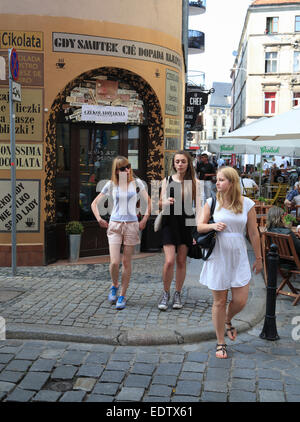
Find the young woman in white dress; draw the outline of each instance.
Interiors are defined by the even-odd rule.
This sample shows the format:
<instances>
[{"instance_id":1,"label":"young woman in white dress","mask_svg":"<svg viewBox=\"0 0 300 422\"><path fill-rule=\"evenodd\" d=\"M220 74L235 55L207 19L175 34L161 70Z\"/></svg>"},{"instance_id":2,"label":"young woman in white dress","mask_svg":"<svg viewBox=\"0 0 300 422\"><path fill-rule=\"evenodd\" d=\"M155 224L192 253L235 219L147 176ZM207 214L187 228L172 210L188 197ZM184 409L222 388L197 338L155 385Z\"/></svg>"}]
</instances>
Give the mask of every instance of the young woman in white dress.
<instances>
[{"instance_id":1,"label":"young woman in white dress","mask_svg":"<svg viewBox=\"0 0 300 422\"><path fill-rule=\"evenodd\" d=\"M251 272L245 239L246 227L256 258L252 269L258 274L262 269L262 261L260 241L256 220L256 214L253 201L241 195L240 181L237 171L230 167L223 167L218 170L216 186L217 190L216 203L214 214L214 223L208 224L210 216L210 208L213 198L209 198L205 204L197 225L197 231L204 233L213 229L217 231L216 244L212 253L203 266L200 276L200 283L205 285L212 290L213 296L212 318L216 332L217 341L216 358L227 358L227 351L224 339L225 333L225 324L227 335L230 340L235 340L237 333L231 322L232 318L243 309L247 302ZM226 308L228 292L231 288L232 298Z\"/></svg>"}]
</instances>

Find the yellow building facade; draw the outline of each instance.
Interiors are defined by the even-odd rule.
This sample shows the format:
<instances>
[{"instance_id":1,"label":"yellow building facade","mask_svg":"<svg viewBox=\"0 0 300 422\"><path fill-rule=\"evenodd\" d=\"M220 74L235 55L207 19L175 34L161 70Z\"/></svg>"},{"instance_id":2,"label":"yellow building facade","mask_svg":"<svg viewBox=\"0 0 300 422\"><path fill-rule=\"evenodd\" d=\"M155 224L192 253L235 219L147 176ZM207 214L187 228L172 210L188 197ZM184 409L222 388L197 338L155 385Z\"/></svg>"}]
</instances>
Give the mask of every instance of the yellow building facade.
<instances>
[{"instance_id":1,"label":"yellow building facade","mask_svg":"<svg viewBox=\"0 0 300 422\"><path fill-rule=\"evenodd\" d=\"M29 4L3 0L0 7L0 56L4 57L7 66L5 79L0 81L0 266L11 266L11 230L10 135L8 74L8 49L15 48L18 56L22 101L15 104L17 252L17 265L42 265L67 257L66 222L79 219L85 227L81 248L81 257L108 253L105 231L98 226L91 213L90 204L96 195L103 180L109 179L112 160L117 155L127 155L136 175L149 184L151 180L163 178L173 152L182 147L185 68L182 46L182 0L151 1L115 0L106 1L92 0L84 4L76 0L60 2L55 0L49 5L33 0Z\"/></svg>"}]
</instances>

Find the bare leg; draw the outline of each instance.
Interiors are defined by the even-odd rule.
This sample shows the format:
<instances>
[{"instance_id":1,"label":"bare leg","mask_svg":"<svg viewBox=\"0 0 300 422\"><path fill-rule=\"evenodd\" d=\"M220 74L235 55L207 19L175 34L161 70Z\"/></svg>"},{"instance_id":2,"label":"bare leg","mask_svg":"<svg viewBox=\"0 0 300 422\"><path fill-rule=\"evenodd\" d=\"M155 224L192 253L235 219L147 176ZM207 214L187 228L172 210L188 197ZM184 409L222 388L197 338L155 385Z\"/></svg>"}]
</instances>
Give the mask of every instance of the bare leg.
<instances>
[{"instance_id":1,"label":"bare leg","mask_svg":"<svg viewBox=\"0 0 300 422\"><path fill-rule=\"evenodd\" d=\"M163 270L163 275L164 291L169 292L174 273L175 257L175 246L173 245L164 245L164 249L165 259Z\"/></svg>"},{"instance_id":2,"label":"bare leg","mask_svg":"<svg viewBox=\"0 0 300 422\"><path fill-rule=\"evenodd\" d=\"M232 299L228 305L226 315L226 323L230 323L233 317L241 311L245 306L247 302L249 290L249 283L245 286L231 289L232 295ZM236 336L236 331L235 329L231 331L227 331L228 335L228 336L231 340L235 340ZM230 328L230 324L227 324L227 327Z\"/></svg>"},{"instance_id":3,"label":"bare leg","mask_svg":"<svg viewBox=\"0 0 300 422\"><path fill-rule=\"evenodd\" d=\"M111 244L109 245L110 259L110 273L112 281L113 287L114 285L117 289L119 284L119 282L118 284L119 272L119 267L121 255L120 252L121 245L117 244Z\"/></svg>"},{"instance_id":4,"label":"bare leg","mask_svg":"<svg viewBox=\"0 0 300 422\"><path fill-rule=\"evenodd\" d=\"M213 296L212 317L214 326L216 331L217 341L218 344L224 344L225 342L224 337L224 333L226 313L226 304L228 292L229 291L225 290L219 291L213 290ZM217 352L216 355L218 358L217 353L222 354L222 352Z\"/></svg>"},{"instance_id":5,"label":"bare leg","mask_svg":"<svg viewBox=\"0 0 300 422\"><path fill-rule=\"evenodd\" d=\"M188 249L186 245L179 245L177 249L176 264L176 290L177 292L181 292L182 287L184 283L186 275L186 261Z\"/></svg>"},{"instance_id":6,"label":"bare leg","mask_svg":"<svg viewBox=\"0 0 300 422\"><path fill-rule=\"evenodd\" d=\"M128 287L131 275L131 266L132 256L135 246L124 245L123 249L122 268L122 281L121 292L121 296L126 296L126 292Z\"/></svg>"}]
</instances>

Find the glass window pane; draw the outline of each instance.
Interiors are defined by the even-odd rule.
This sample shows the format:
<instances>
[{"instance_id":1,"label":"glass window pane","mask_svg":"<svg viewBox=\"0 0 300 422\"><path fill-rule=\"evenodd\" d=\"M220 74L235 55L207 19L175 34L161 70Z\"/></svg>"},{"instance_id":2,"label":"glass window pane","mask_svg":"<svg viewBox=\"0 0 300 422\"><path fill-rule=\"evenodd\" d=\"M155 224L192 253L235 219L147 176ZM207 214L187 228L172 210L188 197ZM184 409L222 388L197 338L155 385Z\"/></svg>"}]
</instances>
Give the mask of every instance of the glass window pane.
<instances>
[{"instance_id":1,"label":"glass window pane","mask_svg":"<svg viewBox=\"0 0 300 422\"><path fill-rule=\"evenodd\" d=\"M295 19L295 32L299 32L300 30L300 16L296 16Z\"/></svg>"},{"instance_id":2,"label":"glass window pane","mask_svg":"<svg viewBox=\"0 0 300 422\"><path fill-rule=\"evenodd\" d=\"M294 54L294 62L293 71L295 72L299 72L300 70L300 53L299 51L295 51Z\"/></svg>"},{"instance_id":3,"label":"glass window pane","mask_svg":"<svg viewBox=\"0 0 300 422\"><path fill-rule=\"evenodd\" d=\"M80 212L80 220L94 220L93 214L91 210L91 203L97 195L96 188L99 181L103 180L107 180L111 178L111 167L114 156L115 158L119 153L119 148L120 140L119 131L115 130L102 130L98 128L92 128L91 130L87 129L80 129L80 196L79 200Z\"/></svg>"},{"instance_id":4,"label":"glass window pane","mask_svg":"<svg viewBox=\"0 0 300 422\"><path fill-rule=\"evenodd\" d=\"M57 170L59 171L63 171L70 170L70 145L69 124L67 123L58 123L57 126L57 141L56 146L57 152L56 150L57 162Z\"/></svg>"},{"instance_id":5,"label":"glass window pane","mask_svg":"<svg viewBox=\"0 0 300 422\"><path fill-rule=\"evenodd\" d=\"M138 170L140 166L139 159L140 130L138 126L129 126L128 129L128 159L131 164L133 170Z\"/></svg>"}]
</instances>

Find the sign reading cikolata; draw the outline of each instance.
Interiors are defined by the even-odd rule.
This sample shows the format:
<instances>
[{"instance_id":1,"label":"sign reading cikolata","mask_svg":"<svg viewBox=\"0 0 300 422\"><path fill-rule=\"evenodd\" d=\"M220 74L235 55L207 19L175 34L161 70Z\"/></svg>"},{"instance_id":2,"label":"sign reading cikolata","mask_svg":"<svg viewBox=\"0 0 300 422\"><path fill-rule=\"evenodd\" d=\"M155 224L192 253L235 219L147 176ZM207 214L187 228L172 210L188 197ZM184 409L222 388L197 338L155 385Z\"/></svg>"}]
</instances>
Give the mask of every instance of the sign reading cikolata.
<instances>
[{"instance_id":1,"label":"sign reading cikolata","mask_svg":"<svg viewBox=\"0 0 300 422\"><path fill-rule=\"evenodd\" d=\"M161 63L182 70L182 60L181 56L172 50L161 46L148 43L144 43L130 40L107 38L95 36L67 33L54 32L52 35L52 44L54 52L60 52L86 54L101 55L136 59Z\"/></svg>"}]
</instances>

